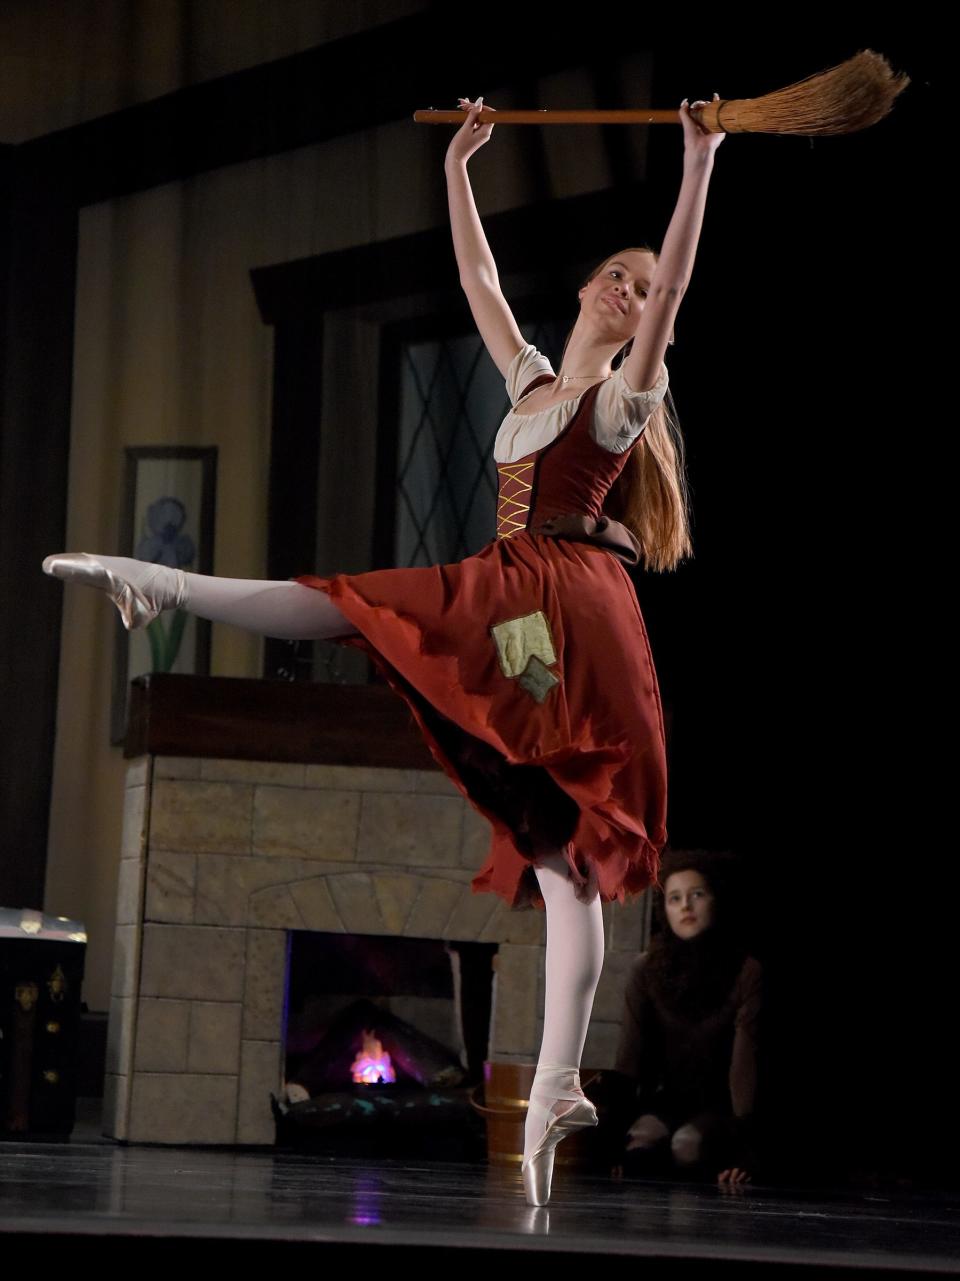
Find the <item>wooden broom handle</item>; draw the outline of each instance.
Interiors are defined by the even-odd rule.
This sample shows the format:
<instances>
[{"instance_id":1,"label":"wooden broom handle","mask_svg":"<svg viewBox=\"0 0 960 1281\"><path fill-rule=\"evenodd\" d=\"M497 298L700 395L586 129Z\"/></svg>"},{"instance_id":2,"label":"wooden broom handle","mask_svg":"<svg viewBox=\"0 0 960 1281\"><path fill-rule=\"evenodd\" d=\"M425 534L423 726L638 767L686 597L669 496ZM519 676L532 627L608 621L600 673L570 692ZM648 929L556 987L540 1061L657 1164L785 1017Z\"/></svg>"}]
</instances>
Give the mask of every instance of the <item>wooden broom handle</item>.
<instances>
[{"instance_id":1,"label":"wooden broom handle","mask_svg":"<svg viewBox=\"0 0 960 1281\"><path fill-rule=\"evenodd\" d=\"M667 109L580 110L488 110L483 108L476 117L479 123L506 124L562 125L577 124L680 124L679 110ZM467 112L461 109L449 110L426 109L414 111L413 120L418 123L447 124L462 124ZM700 124L710 132L726 132L719 122L720 109L725 105L721 99L707 104L693 113Z\"/></svg>"}]
</instances>

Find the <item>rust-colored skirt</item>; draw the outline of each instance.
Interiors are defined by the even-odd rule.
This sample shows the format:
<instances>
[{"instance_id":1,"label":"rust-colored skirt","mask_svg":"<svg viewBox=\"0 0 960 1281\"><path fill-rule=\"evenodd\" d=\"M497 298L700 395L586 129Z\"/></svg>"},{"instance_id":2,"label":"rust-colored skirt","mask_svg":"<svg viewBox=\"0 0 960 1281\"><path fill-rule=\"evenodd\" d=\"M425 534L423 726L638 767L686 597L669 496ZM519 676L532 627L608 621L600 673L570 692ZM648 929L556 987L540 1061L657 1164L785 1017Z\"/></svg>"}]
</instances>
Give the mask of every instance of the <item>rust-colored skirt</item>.
<instances>
[{"instance_id":1,"label":"rust-colored skirt","mask_svg":"<svg viewBox=\"0 0 960 1281\"><path fill-rule=\"evenodd\" d=\"M297 578L302 584L325 592L358 631L332 640L364 650L393 689L406 701L433 755L461 792L493 825L489 858L472 882L473 891L495 891L513 908L545 906L532 866L546 850L562 850L579 890L594 870L602 901L625 901L655 882L666 834L666 761L661 703L648 638L632 582L617 557L598 545L524 532L488 543L477 554L447 565Z\"/></svg>"}]
</instances>

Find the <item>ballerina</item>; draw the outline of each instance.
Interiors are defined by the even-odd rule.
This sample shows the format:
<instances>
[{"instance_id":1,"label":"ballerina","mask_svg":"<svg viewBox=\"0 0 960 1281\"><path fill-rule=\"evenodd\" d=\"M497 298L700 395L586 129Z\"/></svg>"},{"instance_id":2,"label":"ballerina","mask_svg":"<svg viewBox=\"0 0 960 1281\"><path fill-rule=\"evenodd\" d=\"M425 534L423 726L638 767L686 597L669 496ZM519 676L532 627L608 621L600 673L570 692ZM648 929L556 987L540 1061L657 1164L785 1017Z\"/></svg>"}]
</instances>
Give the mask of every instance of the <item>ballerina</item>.
<instances>
[{"instance_id":1,"label":"ballerina","mask_svg":"<svg viewBox=\"0 0 960 1281\"><path fill-rule=\"evenodd\" d=\"M667 407L668 375L663 359L692 269L716 148L725 136L702 129L694 114L704 103L681 103L685 161L678 200L659 256L646 247L624 249L599 264L579 290L579 311L556 374L545 356L525 341L503 295L467 177L467 160L492 137L493 125L479 123L479 97L451 141L445 160L452 237L463 288L483 342L505 380L512 406L493 445L499 480L496 536L477 553L453 564L275 581L218 578L111 556L67 552L45 558L42 569L52 576L98 588L114 601L127 628L144 626L165 609L177 608L276 638L332 640L362 649L409 706L437 762L493 828L489 858L471 882L474 892L494 891L511 907L546 910L544 1030L526 1118L522 1179L527 1200L538 1207L549 1201L555 1148L565 1135L598 1121L580 1086L579 1068L604 952L602 901L624 901L655 883L666 832L666 754L658 686L642 614L625 565L671 570L690 552L682 437Z\"/></svg>"}]
</instances>

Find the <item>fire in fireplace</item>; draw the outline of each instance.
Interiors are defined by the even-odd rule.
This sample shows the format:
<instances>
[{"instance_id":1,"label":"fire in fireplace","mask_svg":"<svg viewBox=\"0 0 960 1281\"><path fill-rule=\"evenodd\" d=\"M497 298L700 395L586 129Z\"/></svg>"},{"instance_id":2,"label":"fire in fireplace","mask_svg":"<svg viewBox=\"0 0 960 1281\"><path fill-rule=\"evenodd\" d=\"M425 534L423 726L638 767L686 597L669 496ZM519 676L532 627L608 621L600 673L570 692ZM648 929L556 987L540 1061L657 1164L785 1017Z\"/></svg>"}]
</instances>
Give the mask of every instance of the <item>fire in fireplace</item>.
<instances>
[{"instance_id":1,"label":"fire in fireplace","mask_svg":"<svg viewBox=\"0 0 960 1281\"><path fill-rule=\"evenodd\" d=\"M396 1081L396 1075L392 1066L390 1054L384 1051L381 1041L375 1037L372 1030L364 1029L362 1050L358 1053L351 1066L353 1082L365 1084L389 1083Z\"/></svg>"},{"instance_id":2,"label":"fire in fireplace","mask_svg":"<svg viewBox=\"0 0 960 1281\"><path fill-rule=\"evenodd\" d=\"M483 1159L484 1128L471 1104L472 1088L482 1081L489 1046L496 944L296 931L290 933L286 1029L286 1084L283 1097L274 1103L278 1144L336 1152L397 1154L401 1151Z\"/></svg>"}]
</instances>

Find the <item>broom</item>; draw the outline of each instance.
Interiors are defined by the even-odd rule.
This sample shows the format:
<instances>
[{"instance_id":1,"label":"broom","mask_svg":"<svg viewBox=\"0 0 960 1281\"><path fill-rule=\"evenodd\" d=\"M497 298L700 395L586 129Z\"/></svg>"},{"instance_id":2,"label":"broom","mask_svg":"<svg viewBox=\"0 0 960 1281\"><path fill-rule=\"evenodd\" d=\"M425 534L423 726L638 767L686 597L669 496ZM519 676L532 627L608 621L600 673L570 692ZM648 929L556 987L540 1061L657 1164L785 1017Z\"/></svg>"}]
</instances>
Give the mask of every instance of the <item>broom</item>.
<instances>
[{"instance_id":1,"label":"broom","mask_svg":"<svg viewBox=\"0 0 960 1281\"><path fill-rule=\"evenodd\" d=\"M809 136L823 136L856 132L880 121L889 113L896 98L910 82L908 75L894 74L885 56L867 48L840 64L759 98L708 101L693 114L700 124L710 132L745 132ZM679 110L512 110L494 111L483 108L477 118L480 123L511 124L634 124L679 123ZM448 110L416 110L413 118L416 123L461 124L466 109Z\"/></svg>"}]
</instances>

